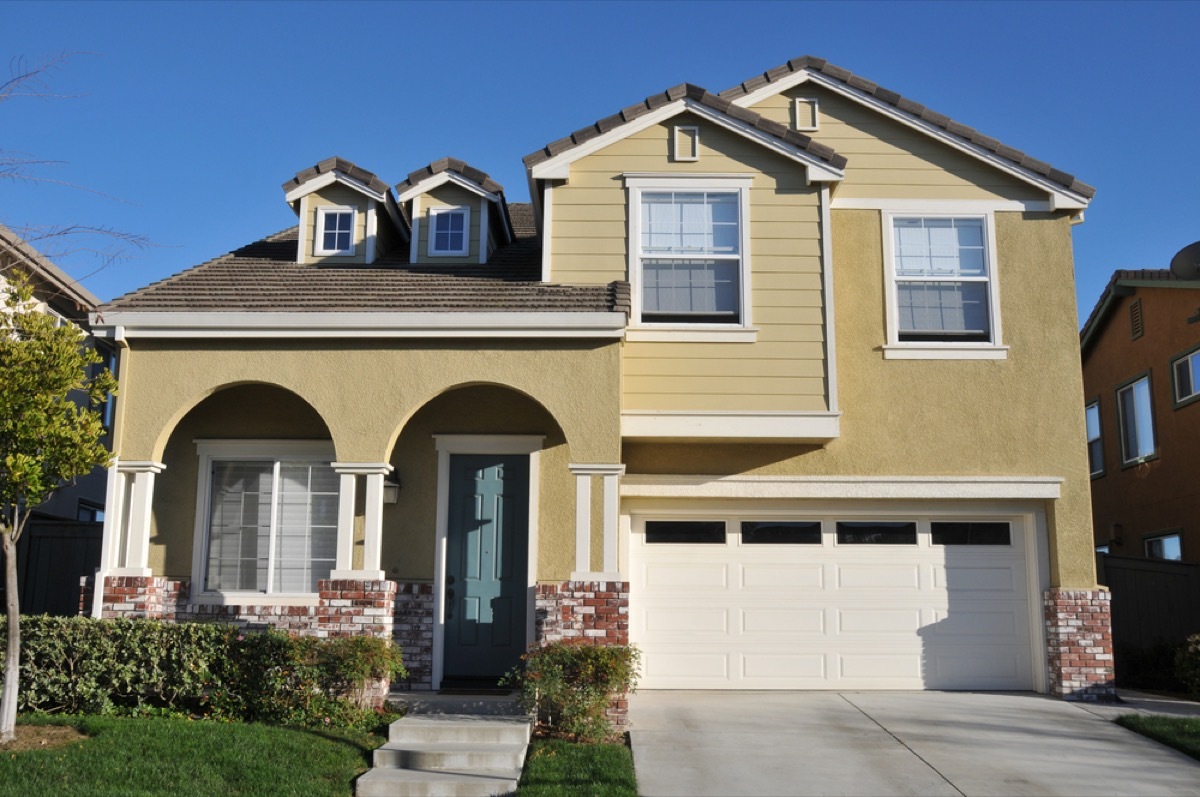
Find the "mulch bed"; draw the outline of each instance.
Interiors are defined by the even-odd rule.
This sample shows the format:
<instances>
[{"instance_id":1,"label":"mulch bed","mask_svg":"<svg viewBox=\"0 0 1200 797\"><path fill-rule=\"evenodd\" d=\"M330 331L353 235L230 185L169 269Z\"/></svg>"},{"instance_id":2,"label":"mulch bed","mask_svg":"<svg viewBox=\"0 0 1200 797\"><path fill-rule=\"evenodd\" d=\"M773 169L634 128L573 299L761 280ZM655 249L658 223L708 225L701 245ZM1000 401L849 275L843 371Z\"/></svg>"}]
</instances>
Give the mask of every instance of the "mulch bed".
<instances>
[{"instance_id":1,"label":"mulch bed","mask_svg":"<svg viewBox=\"0 0 1200 797\"><path fill-rule=\"evenodd\" d=\"M56 749L87 738L85 734L72 726L42 726L18 725L15 730L16 734L15 740L7 743L0 743L0 751L7 752L23 752L33 750Z\"/></svg>"}]
</instances>

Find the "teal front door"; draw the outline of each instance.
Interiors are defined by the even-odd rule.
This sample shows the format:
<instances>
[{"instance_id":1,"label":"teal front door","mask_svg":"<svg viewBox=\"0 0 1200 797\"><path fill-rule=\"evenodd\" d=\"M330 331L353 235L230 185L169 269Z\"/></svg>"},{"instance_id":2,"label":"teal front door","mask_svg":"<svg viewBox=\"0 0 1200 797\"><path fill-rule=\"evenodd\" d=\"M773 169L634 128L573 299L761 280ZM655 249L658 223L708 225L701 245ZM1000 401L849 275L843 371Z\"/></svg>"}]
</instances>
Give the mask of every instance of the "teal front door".
<instances>
[{"instance_id":1,"label":"teal front door","mask_svg":"<svg viewBox=\"0 0 1200 797\"><path fill-rule=\"evenodd\" d=\"M443 683L495 680L517 664L526 646L528 543L529 458L524 455L470 455L450 456L447 556L445 580L445 619Z\"/></svg>"}]
</instances>

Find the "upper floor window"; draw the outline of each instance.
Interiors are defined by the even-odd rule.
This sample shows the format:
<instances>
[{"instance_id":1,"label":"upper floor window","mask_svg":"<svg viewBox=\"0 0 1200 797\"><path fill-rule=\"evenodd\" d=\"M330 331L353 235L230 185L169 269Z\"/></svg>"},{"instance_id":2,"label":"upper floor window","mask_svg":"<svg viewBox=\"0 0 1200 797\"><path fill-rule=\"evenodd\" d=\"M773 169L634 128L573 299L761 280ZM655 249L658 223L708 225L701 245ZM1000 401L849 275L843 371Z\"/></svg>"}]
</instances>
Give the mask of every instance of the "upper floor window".
<instances>
[{"instance_id":1,"label":"upper floor window","mask_svg":"<svg viewBox=\"0 0 1200 797\"><path fill-rule=\"evenodd\" d=\"M1178 561L1182 560L1181 541L1179 533L1171 533L1145 538L1144 543L1146 557L1151 558Z\"/></svg>"},{"instance_id":2,"label":"upper floor window","mask_svg":"<svg viewBox=\"0 0 1200 797\"><path fill-rule=\"evenodd\" d=\"M1103 474L1104 469L1099 404L1094 402L1085 407L1087 444L1090 474L1094 476Z\"/></svg>"},{"instance_id":3,"label":"upper floor window","mask_svg":"<svg viewBox=\"0 0 1200 797\"><path fill-rule=\"evenodd\" d=\"M1117 390L1117 399L1122 448L1122 463L1127 464L1137 463L1154 455L1156 451L1151 400L1150 381L1148 376L1140 378Z\"/></svg>"},{"instance_id":4,"label":"upper floor window","mask_svg":"<svg viewBox=\"0 0 1200 797\"><path fill-rule=\"evenodd\" d=\"M635 286L636 319L642 324L691 328L725 328L748 325L747 288L749 271L746 242L749 178L708 178L703 180L680 178L628 178L631 194L631 278Z\"/></svg>"},{"instance_id":5,"label":"upper floor window","mask_svg":"<svg viewBox=\"0 0 1200 797\"><path fill-rule=\"evenodd\" d=\"M1175 400L1177 404L1188 403L1200 399L1200 348L1181 357L1174 362L1173 367L1175 394Z\"/></svg>"},{"instance_id":6,"label":"upper floor window","mask_svg":"<svg viewBox=\"0 0 1200 797\"><path fill-rule=\"evenodd\" d=\"M994 275L994 245L990 215L911 215L885 214L889 316L888 343L895 347L928 352L958 350L966 357L971 349L988 349L995 351L999 344L997 293Z\"/></svg>"},{"instance_id":7,"label":"upper floor window","mask_svg":"<svg viewBox=\"0 0 1200 797\"><path fill-rule=\"evenodd\" d=\"M356 212L353 208L335 207L323 207L318 209L314 254L319 255L352 255L356 252L353 237Z\"/></svg>"},{"instance_id":8,"label":"upper floor window","mask_svg":"<svg viewBox=\"0 0 1200 797\"><path fill-rule=\"evenodd\" d=\"M467 255L469 250L470 209L466 207L430 208L430 228L428 254L432 256Z\"/></svg>"}]
</instances>

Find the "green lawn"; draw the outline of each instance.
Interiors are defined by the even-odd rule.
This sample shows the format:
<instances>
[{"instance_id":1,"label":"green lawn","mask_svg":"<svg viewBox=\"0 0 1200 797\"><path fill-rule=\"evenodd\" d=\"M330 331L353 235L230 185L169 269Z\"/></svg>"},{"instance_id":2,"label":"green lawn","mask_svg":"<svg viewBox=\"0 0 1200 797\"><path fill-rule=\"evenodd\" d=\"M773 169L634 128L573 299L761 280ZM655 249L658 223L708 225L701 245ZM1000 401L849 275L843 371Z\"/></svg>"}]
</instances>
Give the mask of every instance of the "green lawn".
<instances>
[{"instance_id":1,"label":"green lawn","mask_svg":"<svg viewBox=\"0 0 1200 797\"><path fill-rule=\"evenodd\" d=\"M625 745L617 744L582 745L558 740L534 741L529 750L517 797L636 797L636 784L631 751Z\"/></svg>"},{"instance_id":2,"label":"green lawn","mask_svg":"<svg viewBox=\"0 0 1200 797\"><path fill-rule=\"evenodd\" d=\"M1174 748L1200 761L1200 718L1192 717L1154 716L1132 714L1118 717L1117 723L1136 732Z\"/></svg>"},{"instance_id":3,"label":"green lawn","mask_svg":"<svg viewBox=\"0 0 1200 797\"><path fill-rule=\"evenodd\" d=\"M55 795L59 797L182 797L189 795L323 797L352 795L353 780L369 766L370 751L384 740L376 736L335 732L323 733L289 728L204 721L107 717L23 717L19 724L63 724L76 726L91 738L61 748L23 752L0 751L0 795Z\"/></svg>"}]
</instances>

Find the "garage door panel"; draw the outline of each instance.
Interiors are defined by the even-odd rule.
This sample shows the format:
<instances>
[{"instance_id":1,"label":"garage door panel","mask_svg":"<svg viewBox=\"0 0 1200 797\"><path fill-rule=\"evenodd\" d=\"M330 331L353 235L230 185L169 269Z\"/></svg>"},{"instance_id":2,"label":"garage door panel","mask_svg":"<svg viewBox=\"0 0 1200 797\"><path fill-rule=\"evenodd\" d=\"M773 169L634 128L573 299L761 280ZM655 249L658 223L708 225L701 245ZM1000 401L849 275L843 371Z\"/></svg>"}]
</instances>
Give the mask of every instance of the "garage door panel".
<instances>
[{"instance_id":1,"label":"garage door panel","mask_svg":"<svg viewBox=\"0 0 1200 797\"><path fill-rule=\"evenodd\" d=\"M912 609L843 609L838 612L838 631L846 635L884 633L910 635L921 627L921 609Z\"/></svg>"},{"instance_id":2,"label":"garage door panel","mask_svg":"<svg viewBox=\"0 0 1200 797\"><path fill-rule=\"evenodd\" d=\"M782 688L794 688L796 682L807 682L818 686L827 680L826 656L819 654L798 654L792 655L765 653L746 653L741 657L742 663L741 673L744 681L757 683L761 688L770 688L771 683L778 684Z\"/></svg>"},{"instance_id":3,"label":"garage door panel","mask_svg":"<svg viewBox=\"0 0 1200 797\"><path fill-rule=\"evenodd\" d=\"M646 564L644 570L644 584L646 588L671 590L679 588L694 589L702 588L713 589L725 589L729 583L729 566L724 563L667 562L661 563Z\"/></svg>"},{"instance_id":4,"label":"garage door panel","mask_svg":"<svg viewBox=\"0 0 1200 797\"><path fill-rule=\"evenodd\" d=\"M927 680L932 688L1019 689L1028 681L1028 663L1009 651L992 647L969 652L962 652L954 654L934 654L928 663Z\"/></svg>"},{"instance_id":5,"label":"garage door panel","mask_svg":"<svg viewBox=\"0 0 1200 797\"><path fill-rule=\"evenodd\" d=\"M922 657L919 651L915 653L886 655L867 653L846 653L838 656L838 672L841 678L846 680L868 682L885 680L891 682L899 680L909 683L922 683ZM889 688L880 683L879 688Z\"/></svg>"},{"instance_id":6,"label":"garage door panel","mask_svg":"<svg viewBox=\"0 0 1200 797\"><path fill-rule=\"evenodd\" d=\"M952 589L958 592L970 592L993 591L1009 593L1013 590L1025 584L1021 573L1011 563L982 567L958 567L950 568L934 567L934 587L941 589Z\"/></svg>"},{"instance_id":7,"label":"garage door panel","mask_svg":"<svg viewBox=\"0 0 1200 797\"><path fill-rule=\"evenodd\" d=\"M645 656L642 679L642 686L658 682L678 684L687 688L687 684L702 681L713 683L729 682L731 673L728 654L694 652L690 654L663 652ZM702 688L713 688L707 684Z\"/></svg>"},{"instance_id":8,"label":"garage door panel","mask_svg":"<svg viewBox=\"0 0 1200 797\"><path fill-rule=\"evenodd\" d=\"M739 583L742 589L749 591L762 590L777 591L781 589L789 591L806 588L817 589L824 589L824 567L820 564L778 564L753 563L741 565Z\"/></svg>"},{"instance_id":9,"label":"garage door panel","mask_svg":"<svg viewBox=\"0 0 1200 797\"><path fill-rule=\"evenodd\" d=\"M741 629L744 634L757 634L772 637L805 634L821 636L825 634L825 612L821 609L744 608L741 612Z\"/></svg>"},{"instance_id":10,"label":"garage door panel","mask_svg":"<svg viewBox=\"0 0 1200 797\"><path fill-rule=\"evenodd\" d=\"M886 565L850 564L838 564L836 568L838 587L844 589L865 589L875 591L889 589L918 589L920 585L919 574L919 566L915 564Z\"/></svg>"},{"instance_id":11,"label":"garage door panel","mask_svg":"<svg viewBox=\"0 0 1200 797\"><path fill-rule=\"evenodd\" d=\"M1011 641L1018 640L1018 633L1023 633L1027 625L1023 620L1025 606L1008 609L987 608L983 609L955 609L935 612L935 623L926 627L924 632L927 636L932 637L960 639L964 642L993 638L1001 638Z\"/></svg>"},{"instance_id":12,"label":"garage door panel","mask_svg":"<svg viewBox=\"0 0 1200 797\"><path fill-rule=\"evenodd\" d=\"M653 609L646 612L644 627L647 632L660 634L681 633L693 634L700 633L711 633L726 636L729 631L729 610L718 608L706 608L695 606Z\"/></svg>"}]
</instances>

